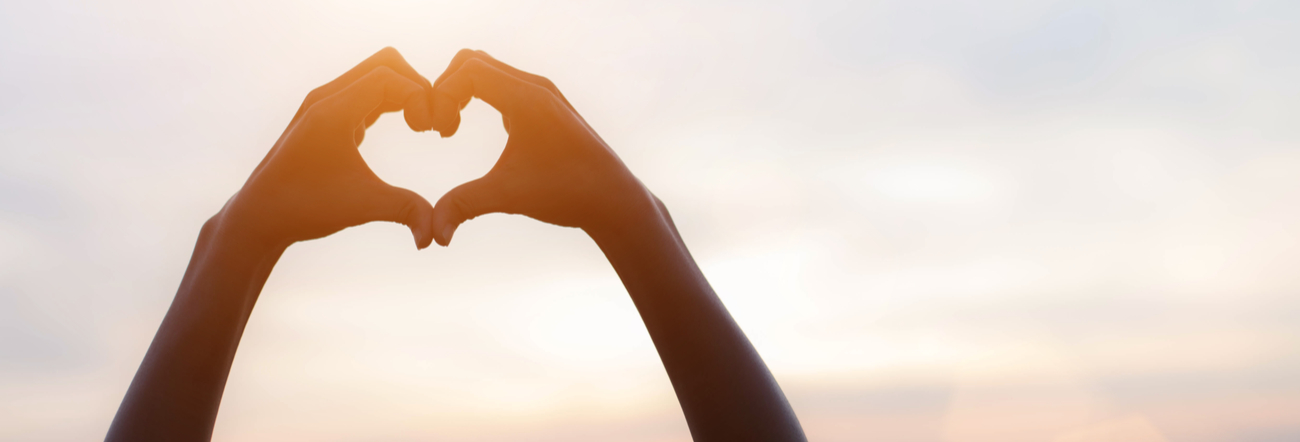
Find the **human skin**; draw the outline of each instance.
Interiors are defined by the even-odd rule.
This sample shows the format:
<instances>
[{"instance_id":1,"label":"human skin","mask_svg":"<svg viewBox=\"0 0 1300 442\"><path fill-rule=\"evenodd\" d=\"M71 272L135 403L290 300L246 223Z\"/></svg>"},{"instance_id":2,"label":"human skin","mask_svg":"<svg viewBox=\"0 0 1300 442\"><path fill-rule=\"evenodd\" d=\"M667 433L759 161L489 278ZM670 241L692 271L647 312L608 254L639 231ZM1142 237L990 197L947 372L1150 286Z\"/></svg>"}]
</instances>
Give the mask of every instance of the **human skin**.
<instances>
[{"instance_id":1,"label":"human skin","mask_svg":"<svg viewBox=\"0 0 1300 442\"><path fill-rule=\"evenodd\" d=\"M581 228L597 243L625 285L655 345L675 391L694 441L806 441L798 420L775 379L696 265L663 203L642 184L548 79L513 68L480 51L462 50L434 83L434 126L444 137L454 134L459 124L459 111L475 96L500 111L509 137L500 159L483 177L458 186L443 196L434 207L435 241L447 246L457 227L468 219L494 212L520 214L553 224Z\"/></svg>"},{"instance_id":2,"label":"human skin","mask_svg":"<svg viewBox=\"0 0 1300 442\"><path fill-rule=\"evenodd\" d=\"M368 168L357 150L366 128L384 112L403 110L412 130L430 129L429 99L430 83L410 68L397 51L387 47L333 81L311 92L281 137L238 192L203 227L182 283L120 406L107 435L107 441L210 441L222 394L241 335L264 283L283 252L293 243L323 237L343 229L373 221L392 221L408 225L420 249L431 244L431 205L418 194L386 184Z\"/></svg>"},{"instance_id":3,"label":"human skin","mask_svg":"<svg viewBox=\"0 0 1300 442\"><path fill-rule=\"evenodd\" d=\"M553 224L582 228L598 243L627 287L657 348L696 441L805 441L798 421L770 372L710 287L684 245L663 204L641 184L548 80L512 68L480 52L462 51L434 85L412 70L395 50L386 48L335 80L310 93L286 130L245 184L203 227L182 283L110 427L106 441L209 441L225 384L241 336L262 287L281 254L294 242L324 237L350 226L381 220L407 224L421 249L435 240L447 246L456 227L468 219L491 212L519 213ZM501 110L510 137L500 160L487 176L454 188L434 206L412 192L385 184L367 167L357 151L367 127L385 112L403 110L409 126L418 131L436 128L445 136L453 135L459 123L459 110L475 96Z\"/></svg>"}]
</instances>

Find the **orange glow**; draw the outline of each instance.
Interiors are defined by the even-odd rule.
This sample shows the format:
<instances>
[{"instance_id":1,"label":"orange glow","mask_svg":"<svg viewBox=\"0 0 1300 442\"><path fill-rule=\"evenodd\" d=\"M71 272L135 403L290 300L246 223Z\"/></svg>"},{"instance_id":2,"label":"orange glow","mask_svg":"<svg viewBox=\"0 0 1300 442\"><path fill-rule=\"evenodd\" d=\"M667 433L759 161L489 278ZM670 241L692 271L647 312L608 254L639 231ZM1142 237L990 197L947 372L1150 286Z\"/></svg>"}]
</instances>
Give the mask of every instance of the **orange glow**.
<instances>
[{"instance_id":1,"label":"orange glow","mask_svg":"<svg viewBox=\"0 0 1300 442\"><path fill-rule=\"evenodd\" d=\"M242 1L205 4L143 0L125 4L21 2L0 6L0 365L0 440L95 440L102 437L174 291L199 228L247 177L308 91L379 48L392 45L427 76L435 76L461 47L479 48L553 80L629 166L668 206L700 266L784 388L811 441L1128 442L1300 440L1300 205L1296 85L1297 6L995 2L582 2ZM459 228L453 247L415 251L406 228L379 222L292 247L281 259L253 313L227 385L214 441L474 440L691 440L667 377L631 301L601 252L582 232L506 215L488 215ZM379 177L432 199L490 169L506 138L498 112L473 101L453 139L409 131L399 116L386 116L367 132L362 154Z\"/></svg>"}]
</instances>

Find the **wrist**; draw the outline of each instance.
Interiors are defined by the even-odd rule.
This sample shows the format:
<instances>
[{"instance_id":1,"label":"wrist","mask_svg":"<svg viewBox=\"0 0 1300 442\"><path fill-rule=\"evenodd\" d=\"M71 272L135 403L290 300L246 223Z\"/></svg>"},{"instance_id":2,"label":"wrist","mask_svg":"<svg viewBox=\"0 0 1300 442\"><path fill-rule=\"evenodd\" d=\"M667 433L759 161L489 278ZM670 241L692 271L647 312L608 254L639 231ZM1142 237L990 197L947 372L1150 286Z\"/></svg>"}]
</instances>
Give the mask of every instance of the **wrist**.
<instances>
[{"instance_id":1,"label":"wrist","mask_svg":"<svg viewBox=\"0 0 1300 442\"><path fill-rule=\"evenodd\" d=\"M234 198L204 224L202 236L212 245L220 245L224 248L234 249L251 256L279 256L293 242L279 239L264 227L265 223L260 221L245 211L238 210Z\"/></svg>"},{"instance_id":2,"label":"wrist","mask_svg":"<svg viewBox=\"0 0 1300 442\"><path fill-rule=\"evenodd\" d=\"M172 307L200 305L199 310L207 310L213 305L235 305L250 308L260 292L260 288L286 248L260 241L233 223L224 210L209 218L203 225L190 263ZM239 300L234 304L228 304L230 300Z\"/></svg>"},{"instance_id":3,"label":"wrist","mask_svg":"<svg viewBox=\"0 0 1300 442\"><path fill-rule=\"evenodd\" d=\"M601 222L582 228L586 233L603 248L614 243L622 243L652 235L657 232L668 232L670 228L667 215L658 199L650 192L642 186L638 186L634 191L627 192L618 202L609 206L606 216L602 217Z\"/></svg>"}]
</instances>

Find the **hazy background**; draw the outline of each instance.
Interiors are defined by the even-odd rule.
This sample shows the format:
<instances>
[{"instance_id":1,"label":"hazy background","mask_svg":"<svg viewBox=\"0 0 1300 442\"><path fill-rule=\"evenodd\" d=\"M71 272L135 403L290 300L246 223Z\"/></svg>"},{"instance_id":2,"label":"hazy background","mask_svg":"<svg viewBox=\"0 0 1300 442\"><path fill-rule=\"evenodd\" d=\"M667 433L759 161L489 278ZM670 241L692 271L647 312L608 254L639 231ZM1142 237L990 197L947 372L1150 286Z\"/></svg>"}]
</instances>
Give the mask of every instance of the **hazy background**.
<instances>
[{"instance_id":1,"label":"hazy background","mask_svg":"<svg viewBox=\"0 0 1300 442\"><path fill-rule=\"evenodd\" d=\"M307 92L389 44L432 79L461 47L482 49L520 68L548 76L669 208L699 263L784 388L812 441L1300 441L1300 36L1300 6L1293 2L1115 1L644 2L380 1L90 2L0 1L0 441L100 440L179 283L200 227L240 185L277 137ZM237 356L214 434L218 441L685 441L690 437L665 373L628 297L598 249L580 231L494 214L461 226L451 247L416 251L405 227L376 223L290 248L266 286ZM409 132L398 115L382 118L365 139L364 156L382 178L432 199L489 169L506 140L497 113L476 101L454 139Z\"/></svg>"}]
</instances>

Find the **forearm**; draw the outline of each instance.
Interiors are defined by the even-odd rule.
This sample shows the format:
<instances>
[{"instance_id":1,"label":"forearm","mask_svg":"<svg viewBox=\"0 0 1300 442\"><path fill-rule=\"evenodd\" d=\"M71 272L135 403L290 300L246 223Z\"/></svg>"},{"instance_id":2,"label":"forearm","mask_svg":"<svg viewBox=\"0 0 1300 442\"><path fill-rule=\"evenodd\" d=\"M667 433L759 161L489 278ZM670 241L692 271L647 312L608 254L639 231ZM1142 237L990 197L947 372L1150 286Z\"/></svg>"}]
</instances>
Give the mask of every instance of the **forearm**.
<instances>
[{"instance_id":1,"label":"forearm","mask_svg":"<svg viewBox=\"0 0 1300 442\"><path fill-rule=\"evenodd\" d=\"M650 195L651 203L643 205L635 219L617 229L588 231L610 261L622 280L639 311L673 385L693 436L696 441L737 440L766 441L786 441L805 440L797 419L779 387L760 357L714 292L688 251L662 204Z\"/></svg>"},{"instance_id":2,"label":"forearm","mask_svg":"<svg viewBox=\"0 0 1300 442\"><path fill-rule=\"evenodd\" d=\"M209 441L227 377L243 330L263 285L284 248L262 246L242 238L218 215L205 224L180 287L124 398L105 440L130 440Z\"/></svg>"}]
</instances>

